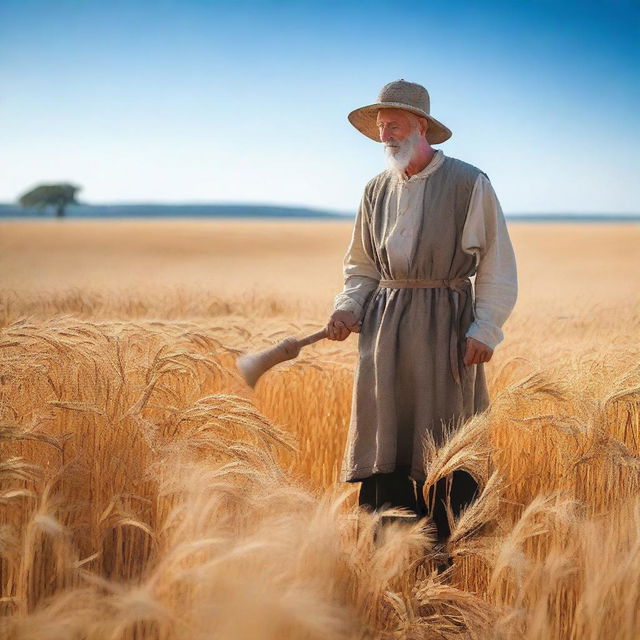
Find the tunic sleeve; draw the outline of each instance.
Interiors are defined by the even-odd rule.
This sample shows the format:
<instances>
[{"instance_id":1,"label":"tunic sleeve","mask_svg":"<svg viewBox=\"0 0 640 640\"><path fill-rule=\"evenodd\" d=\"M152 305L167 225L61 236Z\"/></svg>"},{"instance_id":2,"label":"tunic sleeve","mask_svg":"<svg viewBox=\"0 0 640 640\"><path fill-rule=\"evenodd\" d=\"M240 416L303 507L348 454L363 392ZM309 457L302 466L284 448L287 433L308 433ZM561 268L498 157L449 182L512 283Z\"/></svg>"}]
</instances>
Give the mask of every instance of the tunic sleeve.
<instances>
[{"instance_id":1,"label":"tunic sleeve","mask_svg":"<svg viewBox=\"0 0 640 640\"><path fill-rule=\"evenodd\" d=\"M370 209L366 191L358 209L349 246L343 260L343 274L345 279L343 291L334 298L334 310L343 310L353 312L359 322L362 318L365 304L369 296L376 288L380 279L380 275L372 257L371 238L369 230L369 221Z\"/></svg>"},{"instance_id":2,"label":"tunic sleeve","mask_svg":"<svg viewBox=\"0 0 640 640\"><path fill-rule=\"evenodd\" d=\"M502 326L509 316L517 300L517 273L514 253L501 207L492 185L486 175L479 173L472 192L469 208L461 239L463 251L475 256L477 268L475 284L475 319L465 334L487 345L493 349L503 340Z\"/></svg>"}]
</instances>

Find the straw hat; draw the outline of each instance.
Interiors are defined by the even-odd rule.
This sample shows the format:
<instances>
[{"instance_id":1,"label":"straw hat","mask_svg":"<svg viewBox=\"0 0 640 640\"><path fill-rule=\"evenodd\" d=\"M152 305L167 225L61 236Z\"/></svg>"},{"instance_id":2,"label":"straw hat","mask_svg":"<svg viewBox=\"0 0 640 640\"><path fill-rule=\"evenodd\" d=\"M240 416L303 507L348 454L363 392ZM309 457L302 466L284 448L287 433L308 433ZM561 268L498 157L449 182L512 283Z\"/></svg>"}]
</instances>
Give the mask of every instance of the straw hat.
<instances>
[{"instance_id":1,"label":"straw hat","mask_svg":"<svg viewBox=\"0 0 640 640\"><path fill-rule=\"evenodd\" d=\"M349 113L348 118L352 125L362 133L376 142L380 142L379 132L376 122L378 110L382 108L399 108L428 119L430 124L426 136L427 140L431 145L443 142L452 136L452 132L444 125L430 115L430 98L426 88L418 84L409 82L402 79L385 85L380 92L377 103L359 108Z\"/></svg>"}]
</instances>

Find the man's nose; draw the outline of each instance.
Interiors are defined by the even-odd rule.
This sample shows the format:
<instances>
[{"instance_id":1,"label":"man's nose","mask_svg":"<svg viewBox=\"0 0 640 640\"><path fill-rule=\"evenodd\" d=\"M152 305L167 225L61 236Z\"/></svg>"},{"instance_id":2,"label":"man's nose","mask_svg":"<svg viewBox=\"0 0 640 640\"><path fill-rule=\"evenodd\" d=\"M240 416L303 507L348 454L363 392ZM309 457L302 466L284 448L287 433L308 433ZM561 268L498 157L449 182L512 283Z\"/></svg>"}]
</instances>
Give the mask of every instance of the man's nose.
<instances>
[{"instance_id":1,"label":"man's nose","mask_svg":"<svg viewBox=\"0 0 640 640\"><path fill-rule=\"evenodd\" d=\"M382 142L387 142L390 138L391 140L391 135L390 135L385 127L381 128L380 138Z\"/></svg>"}]
</instances>

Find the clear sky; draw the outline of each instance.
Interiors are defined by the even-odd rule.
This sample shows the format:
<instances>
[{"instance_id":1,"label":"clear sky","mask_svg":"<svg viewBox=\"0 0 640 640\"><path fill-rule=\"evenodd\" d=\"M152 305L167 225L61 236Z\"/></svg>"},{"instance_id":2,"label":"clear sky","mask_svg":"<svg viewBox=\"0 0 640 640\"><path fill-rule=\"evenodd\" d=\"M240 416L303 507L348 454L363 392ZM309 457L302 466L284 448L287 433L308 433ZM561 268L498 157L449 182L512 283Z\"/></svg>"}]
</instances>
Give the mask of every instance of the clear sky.
<instances>
[{"instance_id":1,"label":"clear sky","mask_svg":"<svg viewBox=\"0 0 640 640\"><path fill-rule=\"evenodd\" d=\"M202 0L0 0L0 202L10 202L39 181L71 181L84 187L79 197L88 202L240 202L299 205L353 212L359 202L364 184L384 167L382 147L359 133L346 121L349 110L374 102L382 85L400 78L424 84L431 94L431 113L453 131L453 137L439 146L446 154L470 162L488 173L505 212L640 212L640 4L631 0L572 1L556 0L381 2L315 1L236 1L225 3Z\"/></svg>"}]
</instances>

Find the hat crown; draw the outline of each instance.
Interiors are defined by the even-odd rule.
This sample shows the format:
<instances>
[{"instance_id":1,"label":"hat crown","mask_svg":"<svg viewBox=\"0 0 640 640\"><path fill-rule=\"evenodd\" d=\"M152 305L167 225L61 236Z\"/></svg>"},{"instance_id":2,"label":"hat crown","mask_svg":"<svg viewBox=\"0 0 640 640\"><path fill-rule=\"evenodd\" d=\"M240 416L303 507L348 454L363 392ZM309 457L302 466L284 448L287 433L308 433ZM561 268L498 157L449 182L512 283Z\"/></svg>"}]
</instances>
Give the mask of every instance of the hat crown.
<instances>
[{"instance_id":1,"label":"hat crown","mask_svg":"<svg viewBox=\"0 0 640 640\"><path fill-rule=\"evenodd\" d=\"M408 82L403 79L386 84L381 90L378 99L378 103L396 103L410 106L430 114L430 98L428 92L425 87L416 83Z\"/></svg>"}]
</instances>

